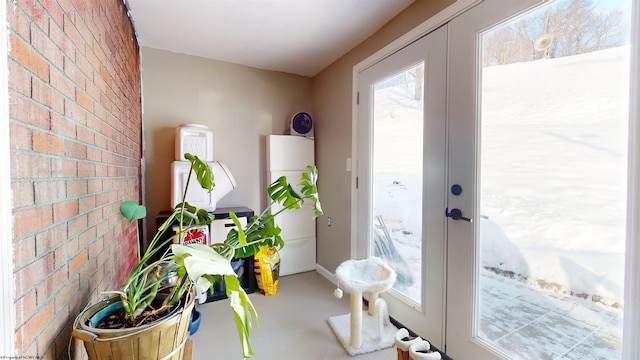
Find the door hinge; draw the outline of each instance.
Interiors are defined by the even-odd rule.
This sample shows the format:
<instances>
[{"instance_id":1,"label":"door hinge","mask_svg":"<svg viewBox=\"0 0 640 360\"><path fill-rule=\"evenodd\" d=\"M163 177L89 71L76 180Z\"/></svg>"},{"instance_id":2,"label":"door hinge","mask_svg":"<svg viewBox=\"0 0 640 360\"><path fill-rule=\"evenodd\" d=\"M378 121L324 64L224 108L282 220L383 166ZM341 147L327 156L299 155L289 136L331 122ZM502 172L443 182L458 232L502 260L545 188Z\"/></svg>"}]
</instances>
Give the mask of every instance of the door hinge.
<instances>
[{"instance_id":1,"label":"door hinge","mask_svg":"<svg viewBox=\"0 0 640 360\"><path fill-rule=\"evenodd\" d=\"M356 177L356 181L355 188L358 189L359 183L359 177Z\"/></svg>"},{"instance_id":2,"label":"door hinge","mask_svg":"<svg viewBox=\"0 0 640 360\"><path fill-rule=\"evenodd\" d=\"M359 105L359 92L357 92L357 105Z\"/></svg>"}]
</instances>

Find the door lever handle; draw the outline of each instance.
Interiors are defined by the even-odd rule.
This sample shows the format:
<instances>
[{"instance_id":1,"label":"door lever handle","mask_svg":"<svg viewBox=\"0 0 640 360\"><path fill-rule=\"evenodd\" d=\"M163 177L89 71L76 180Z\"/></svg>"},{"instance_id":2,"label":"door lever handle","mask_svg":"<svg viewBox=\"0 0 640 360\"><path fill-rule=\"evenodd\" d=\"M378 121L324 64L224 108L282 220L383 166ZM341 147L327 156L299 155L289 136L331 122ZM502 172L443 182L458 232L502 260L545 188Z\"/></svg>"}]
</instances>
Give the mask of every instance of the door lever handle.
<instances>
[{"instance_id":1,"label":"door lever handle","mask_svg":"<svg viewBox=\"0 0 640 360\"><path fill-rule=\"evenodd\" d=\"M464 217L461 210L457 208L453 208L450 212L447 207L445 211L445 215L448 217L452 218L454 220L463 220L468 222L472 222L474 221L470 218Z\"/></svg>"}]
</instances>

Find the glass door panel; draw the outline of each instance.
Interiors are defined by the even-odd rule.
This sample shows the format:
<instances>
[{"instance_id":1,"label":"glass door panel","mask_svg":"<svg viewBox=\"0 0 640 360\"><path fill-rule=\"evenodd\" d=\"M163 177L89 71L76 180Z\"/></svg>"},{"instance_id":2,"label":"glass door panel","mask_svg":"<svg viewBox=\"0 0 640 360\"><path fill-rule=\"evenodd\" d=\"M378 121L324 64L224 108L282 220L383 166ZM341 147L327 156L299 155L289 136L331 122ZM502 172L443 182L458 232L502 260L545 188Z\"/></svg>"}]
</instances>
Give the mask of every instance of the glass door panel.
<instances>
[{"instance_id":1,"label":"glass door panel","mask_svg":"<svg viewBox=\"0 0 640 360\"><path fill-rule=\"evenodd\" d=\"M479 235L477 337L512 359L620 359L621 350L626 219L629 62L628 27L624 27L624 8L616 9L601 2L557 1L484 33L481 38L482 58L481 76L479 196Z\"/></svg>"},{"instance_id":2,"label":"glass door panel","mask_svg":"<svg viewBox=\"0 0 640 360\"><path fill-rule=\"evenodd\" d=\"M632 238L626 239L629 157L630 54L638 54L629 42L630 1L592 1L486 0L450 22L448 169L449 185L462 184L463 194L448 194L448 209L457 208L473 223L449 218L447 226L447 353L454 358L499 359L622 359L623 312L634 305L623 302L625 258L634 259L638 256L624 253ZM638 354L627 354L624 359L636 359Z\"/></svg>"},{"instance_id":3,"label":"glass door panel","mask_svg":"<svg viewBox=\"0 0 640 360\"><path fill-rule=\"evenodd\" d=\"M423 112L423 85L424 61L406 69L375 83L373 93L374 107L373 118L373 195L372 200L373 208L372 251L374 256L380 257L396 271L398 279L392 288L417 306L421 305L422 233L422 216Z\"/></svg>"},{"instance_id":4,"label":"glass door panel","mask_svg":"<svg viewBox=\"0 0 640 360\"><path fill-rule=\"evenodd\" d=\"M436 347L444 344L444 322L445 220L443 216L445 179L446 99L446 61L447 27L444 26L408 45L358 74L357 175L357 217L356 221L357 257L377 256L396 270L397 278L393 288L381 295L388 305L389 313L399 323L431 341Z\"/></svg>"}]
</instances>

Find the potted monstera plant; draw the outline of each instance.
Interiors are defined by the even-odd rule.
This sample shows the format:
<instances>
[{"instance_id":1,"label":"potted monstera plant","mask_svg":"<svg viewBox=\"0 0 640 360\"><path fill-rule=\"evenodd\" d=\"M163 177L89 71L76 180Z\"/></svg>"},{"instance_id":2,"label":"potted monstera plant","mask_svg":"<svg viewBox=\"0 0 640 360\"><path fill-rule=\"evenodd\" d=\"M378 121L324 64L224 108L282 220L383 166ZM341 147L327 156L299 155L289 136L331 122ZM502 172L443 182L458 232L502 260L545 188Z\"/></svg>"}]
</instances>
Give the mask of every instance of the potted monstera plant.
<instances>
[{"instance_id":1,"label":"potted monstera plant","mask_svg":"<svg viewBox=\"0 0 640 360\"><path fill-rule=\"evenodd\" d=\"M322 214L316 185L318 172L315 166L308 166L300 180L298 192L283 176L271 184L266 190L272 202L243 228L234 213L229 214L238 227L229 231L223 244L184 244L187 226L207 224L214 219L208 212L194 208L183 200L160 227L142 255L139 248L137 262L121 289L107 292L103 300L84 309L76 318L73 326L72 337L83 341L90 359L182 359L194 302L194 288L212 288L217 281L224 281L226 292L234 317L242 348L243 357L250 357L253 353L250 342L252 322L259 328L256 311L240 283L231 265L233 257L248 257L258 252L260 246L285 246L275 219L279 212L299 209L306 200L313 203L316 217ZM186 159L190 161L191 167L183 194L187 194L188 186L193 175L203 188L212 191L215 184L211 168L196 156L185 154ZM146 217L146 208L129 200L120 207L122 215L131 222ZM165 235L175 224L180 225L174 236ZM271 213L271 207L278 203L282 208L276 213Z\"/></svg>"}]
</instances>

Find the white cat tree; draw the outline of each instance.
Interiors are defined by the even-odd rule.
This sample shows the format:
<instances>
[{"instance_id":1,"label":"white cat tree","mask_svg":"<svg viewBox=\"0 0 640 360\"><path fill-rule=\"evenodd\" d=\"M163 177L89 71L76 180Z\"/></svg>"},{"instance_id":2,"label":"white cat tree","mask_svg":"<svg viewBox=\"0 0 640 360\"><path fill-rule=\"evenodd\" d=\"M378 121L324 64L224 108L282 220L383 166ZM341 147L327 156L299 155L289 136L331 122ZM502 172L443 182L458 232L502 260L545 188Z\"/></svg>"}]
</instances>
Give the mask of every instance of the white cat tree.
<instances>
[{"instance_id":1,"label":"white cat tree","mask_svg":"<svg viewBox=\"0 0 640 360\"><path fill-rule=\"evenodd\" d=\"M381 349L393 345L395 333L395 328L389 324L389 320L386 305L383 299L379 299L379 294L390 289L396 281L396 272L378 257L371 257L361 260L348 260L339 265L335 272L339 283L338 285L350 293L349 333L345 335L339 328L337 318L330 318L329 322L346 349L351 355L355 355ZM366 328L366 332L375 332L375 334L367 333L365 337L367 341L363 346L363 315L367 317L365 323L377 325ZM366 291L369 296L369 305L367 313L362 310L362 295ZM336 297L342 297L339 288L336 292Z\"/></svg>"}]
</instances>

